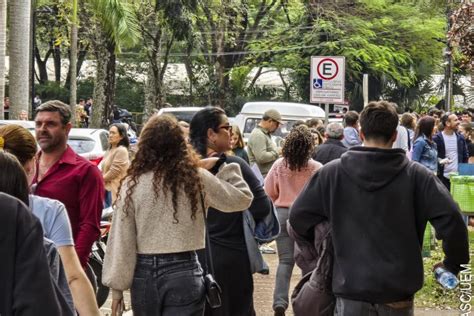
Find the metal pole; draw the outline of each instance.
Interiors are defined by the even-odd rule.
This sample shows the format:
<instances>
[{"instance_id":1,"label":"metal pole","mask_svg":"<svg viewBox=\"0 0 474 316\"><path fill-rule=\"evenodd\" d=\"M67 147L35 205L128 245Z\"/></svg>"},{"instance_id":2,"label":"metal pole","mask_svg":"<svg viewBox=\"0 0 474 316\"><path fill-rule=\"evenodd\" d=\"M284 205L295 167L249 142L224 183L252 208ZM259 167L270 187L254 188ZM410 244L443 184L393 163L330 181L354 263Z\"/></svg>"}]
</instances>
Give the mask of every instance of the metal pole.
<instances>
[{"instance_id":1,"label":"metal pole","mask_svg":"<svg viewBox=\"0 0 474 316\"><path fill-rule=\"evenodd\" d=\"M325 105L325 123L326 125L329 124L329 105L327 102Z\"/></svg>"},{"instance_id":2,"label":"metal pole","mask_svg":"<svg viewBox=\"0 0 474 316\"><path fill-rule=\"evenodd\" d=\"M363 74L363 96L364 106L365 108L368 104L368 74Z\"/></svg>"},{"instance_id":3,"label":"metal pole","mask_svg":"<svg viewBox=\"0 0 474 316\"><path fill-rule=\"evenodd\" d=\"M36 30L36 1L32 1L32 40L31 44L32 48L31 53L32 54L31 61L32 66L31 67L31 114L34 115L33 111L34 111L35 88L35 52L36 46L35 48Z\"/></svg>"}]
</instances>

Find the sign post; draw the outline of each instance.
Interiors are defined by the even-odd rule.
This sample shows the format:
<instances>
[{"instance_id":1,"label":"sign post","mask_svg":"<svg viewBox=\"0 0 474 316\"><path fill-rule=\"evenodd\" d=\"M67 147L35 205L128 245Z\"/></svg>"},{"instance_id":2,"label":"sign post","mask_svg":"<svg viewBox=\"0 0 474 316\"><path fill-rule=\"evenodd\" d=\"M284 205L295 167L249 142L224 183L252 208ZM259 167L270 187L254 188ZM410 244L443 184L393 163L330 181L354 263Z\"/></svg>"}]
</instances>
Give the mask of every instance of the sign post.
<instances>
[{"instance_id":1,"label":"sign post","mask_svg":"<svg viewBox=\"0 0 474 316\"><path fill-rule=\"evenodd\" d=\"M344 103L345 77L345 57L341 56L311 56L311 70L310 103L318 103L325 104L326 120L326 125L328 122L329 108L329 104L340 104Z\"/></svg>"}]
</instances>

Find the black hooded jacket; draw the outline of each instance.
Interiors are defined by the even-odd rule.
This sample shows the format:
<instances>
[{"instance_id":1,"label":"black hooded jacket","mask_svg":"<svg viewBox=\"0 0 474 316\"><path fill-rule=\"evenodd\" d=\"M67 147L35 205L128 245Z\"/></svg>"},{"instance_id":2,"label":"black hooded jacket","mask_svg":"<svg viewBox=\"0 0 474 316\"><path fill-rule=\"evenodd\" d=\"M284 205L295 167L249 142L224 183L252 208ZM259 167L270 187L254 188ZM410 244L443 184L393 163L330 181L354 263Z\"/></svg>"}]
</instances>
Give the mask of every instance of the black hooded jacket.
<instances>
[{"instance_id":1,"label":"black hooded jacket","mask_svg":"<svg viewBox=\"0 0 474 316\"><path fill-rule=\"evenodd\" d=\"M317 172L308 183L291 208L289 221L294 230L312 240L313 226L328 218L331 225L335 259L333 269L333 290L336 296L354 300L365 301L373 303L387 303L410 299L423 286L423 265L421 251L424 231L428 220L435 228L439 239L443 240L443 248L446 255L444 265L452 272L459 273L460 265L469 261L467 230L461 216L459 209L442 183L424 167L417 163L408 160L404 151L400 149L382 149L366 147L353 147L339 159L330 162Z\"/></svg>"}]
</instances>

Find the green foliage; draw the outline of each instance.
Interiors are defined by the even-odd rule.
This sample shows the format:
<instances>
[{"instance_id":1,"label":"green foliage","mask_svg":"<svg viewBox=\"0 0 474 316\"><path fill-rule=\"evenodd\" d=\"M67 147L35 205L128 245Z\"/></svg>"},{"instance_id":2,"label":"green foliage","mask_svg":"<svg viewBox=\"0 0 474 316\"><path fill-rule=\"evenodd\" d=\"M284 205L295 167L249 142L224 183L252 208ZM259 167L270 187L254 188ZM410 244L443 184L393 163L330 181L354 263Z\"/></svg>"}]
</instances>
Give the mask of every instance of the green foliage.
<instances>
[{"instance_id":1,"label":"green foliage","mask_svg":"<svg viewBox=\"0 0 474 316\"><path fill-rule=\"evenodd\" d=\"M424 285L422 289L418 291L415 297L415 305L418 307L441 308L445 309L448 308L458 308L460 303L459 298L461 294L459 287L454 290L446 290L439 285L435 279L432 270L434 265L443 261L444 257L442 250L441 242L437 242L435 248L431 253L431 257L423 259L424 267ZM469 238L470 252L472 252L474 248L474 231L470 230L469 233ZM471 259L471 268L474 268L474 264Z\"/></svg>"}]
</instances>

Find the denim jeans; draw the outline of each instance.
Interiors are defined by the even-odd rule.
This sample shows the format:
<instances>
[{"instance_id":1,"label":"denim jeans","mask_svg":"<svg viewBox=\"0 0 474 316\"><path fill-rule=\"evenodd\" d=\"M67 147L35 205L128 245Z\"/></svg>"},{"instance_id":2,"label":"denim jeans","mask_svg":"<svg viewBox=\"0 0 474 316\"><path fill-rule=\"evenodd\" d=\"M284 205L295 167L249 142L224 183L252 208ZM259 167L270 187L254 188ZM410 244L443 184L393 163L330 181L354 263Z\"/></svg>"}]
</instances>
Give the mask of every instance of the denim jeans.
<instances>
[{"instance_id":1,"label":"denim jeans","mask_svg":"<svg viewBox=\"0 0 474 316\"><path fill-rule=\"evenodd\" d=\"M334 315L337 316L362 316L360 315L369 316L413 316L414 314L413 301L401 302L393 304L374 304L366 302L360 301L355 301L338 297L336 303Z\"/></svg>"},{"instance_id":2,"label":"denim jeans","mask_svg":"<svg viewBox=\"0 0 474 316\"><path fill-rule=\"evenodd\" d=\"M279 261L276 274L275 286L273 298L273 309L275 309L278 305L287 309L289 304L289 289L290 281L294 265L295 265L294 256L294 241L289 236L287 230L287 221L289 217L289 209L277 207L277 212L281 230L280 234L276 240Z\"/></svg>"},{"instance_id":3,"label":"denim jeans","mask_svg":"<svg viewBox=\"0 0 474 316\"><path fill-rule=\"evenodd\" d=\"M180 315L199 316L203 314L205 301L205 288L202 273L203 273L195 252L187 252L171 254L143 255L141 254L137 255L137 261L131 291L131 299L133 312L135 316L169 316Z\"/></svg>"}]
</instances>

